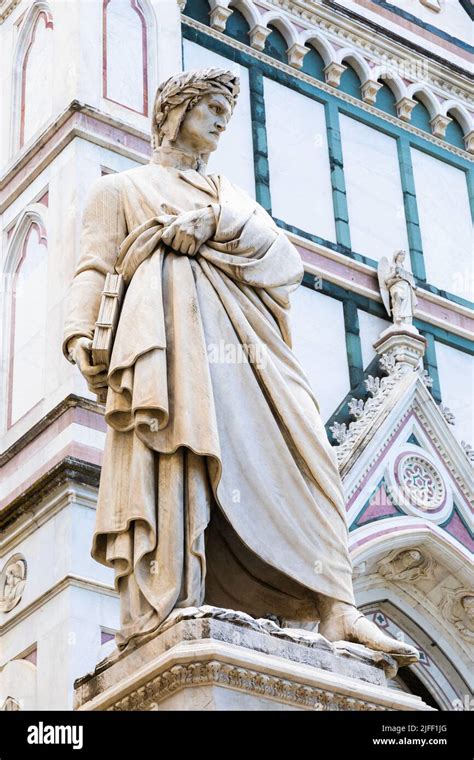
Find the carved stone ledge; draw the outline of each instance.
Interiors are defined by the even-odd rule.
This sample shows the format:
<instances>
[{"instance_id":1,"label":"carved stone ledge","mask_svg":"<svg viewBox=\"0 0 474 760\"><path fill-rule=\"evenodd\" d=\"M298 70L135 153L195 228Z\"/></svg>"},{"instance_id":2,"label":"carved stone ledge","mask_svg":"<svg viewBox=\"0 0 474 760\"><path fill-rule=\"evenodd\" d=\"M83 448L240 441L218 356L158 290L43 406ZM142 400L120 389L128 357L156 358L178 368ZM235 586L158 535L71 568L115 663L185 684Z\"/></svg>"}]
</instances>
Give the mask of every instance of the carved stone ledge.
<instances>
[{"instance_id":1,"label":"carved stone ledge","mask_svg":"<svg viewBox=\"0 0 474 760\"><path fill-rule=\"evenodd\" d=\"M305 55L309 52L309 48L303 45L295 43L287 50L288 58L288 64L298 69L302 67Z\"/></svg>"},{"instance_id":2,"label":"carved stone ledge","mask_svg":"<svg viewBox=\"0 0 474 760\"><path fill-rule=\"evenodd\" d=\"M374 105L376 101L378 92L384 84L380 82L368 79L361 86L361 91L362 99L367 103Z\"/></svg>"},{"instance_id":3,"label":"carved stone ledge","mask_svg":"<svg viewBox=\"0 0 474 760\"><path fill-rule=\"evenodd\" d=\"M339 87L341 77L347 67L344 65L336 62L332 62L324 68L324 72L326 84L330 85L334 87Z\"/></svg>"},{"instance_id":4,"label":"carved stone ledge","mask_svg":"<svg viewBox=\"0 0 474 760\"><path fill-rule=\"evenodd\" d=\"M464 135L464 139L465 147L466 151L473 153L474 153L474 130L471 130L471 131Z\"/></svg>"},{"instance_id":5,"label":"carved stone ledge","mask_svg":"<svg viewBox=\"0 0 474 760\"><path fill-rule=\"evenodd\" d=\"M392 658L359 645L342 642L331 643L318 634L304 630L281 628L269 619L254 619L244 613L207 606L175 610L160 629L129 651L114 654L97 666L94 672L77 680L75 684L75 708L81 710L131 711L142 710L365 710L430 710L420 698L389 689L386 681L396 673L396 663Z\"/></svg>"},{"instance_id":6,"label":"carved stone ledge","mask_svg":"<svg viewBox=\"0 0 474 760\"><path fill-rule=\"evenodd\" d=\"M227 21L233 11L233 9L227 7L227 3L215 1L211 2L210 21L211 27L221 32L224 32L226 27Z\"/></svg>"},{"instance_id":7,"label":"carved stone ledge","mask_svg":"<svg viewBox=\"0 0 474 760\"><path fill-rule=\"evenodd\" d=\"M373 345L377 353L382 356L387 353L390 352L398 366L415 369L419 366L420 362L424 355L426 349L427 341L423 336L419 334L416 328L407 325L400 329L394 325L384 331Z\"/></svg>"},{"instance_id":8,"label":"carved stone ledge","mask_svg":"<svg viewBox=\"0 0 474 760\"><path fill-rule=\"evenodd\" d=\"M249 32L251 48L252 47L260 52L264 50L267 37L271 34L272 29L262 25L256 24Z\"/></svg>"},{"instance_id":9,"label":"carved stone ledge","mask_svg":"<svg viewBox=\"0 0 474 760\"><path fill-rule=\"evenodd\" d=\"M407 97L403 97L396 102L397 116L402 120L408 122L411 120L411 116L413 109L417 104L417 102L411 98Z\"/></svg>"},{"instance_id":10,"label":"carved stone ledge","mask_svg":"<svg viewBox=\"0 0 474 760\"><path fill-rule=\"evenodd\" d=\"M431 129L434 135L440 138L444 138L446 131L447 127L452 121L451 117L444 116L438 113L434 118L430 120Z\"/></svg>"}]
</instances>

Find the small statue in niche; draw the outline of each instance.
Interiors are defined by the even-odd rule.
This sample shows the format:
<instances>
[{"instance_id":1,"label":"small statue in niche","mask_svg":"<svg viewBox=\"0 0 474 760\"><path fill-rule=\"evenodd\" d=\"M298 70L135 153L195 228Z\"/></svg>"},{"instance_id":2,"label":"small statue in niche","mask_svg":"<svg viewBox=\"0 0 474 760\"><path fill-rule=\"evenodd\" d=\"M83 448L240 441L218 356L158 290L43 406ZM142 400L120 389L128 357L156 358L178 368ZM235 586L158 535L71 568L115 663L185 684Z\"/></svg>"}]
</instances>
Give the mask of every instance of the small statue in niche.
<instances>
[{"instance_id":1,"label":"small statue in niche","mask_svg":"<svg viewBox=\"0 0 474 760\"><path fill-rule=\"evenodd\" d=\"M387 312L392 318L395 327L417 332L413 324L413 317L417 303L417 299L415 294L416 286L413 274L403 266L407 253L403 250L398 250L393 255L391 264L385 256L381 258L378 267L378 278L382 299Z\"/></svg>"}]
</instances>

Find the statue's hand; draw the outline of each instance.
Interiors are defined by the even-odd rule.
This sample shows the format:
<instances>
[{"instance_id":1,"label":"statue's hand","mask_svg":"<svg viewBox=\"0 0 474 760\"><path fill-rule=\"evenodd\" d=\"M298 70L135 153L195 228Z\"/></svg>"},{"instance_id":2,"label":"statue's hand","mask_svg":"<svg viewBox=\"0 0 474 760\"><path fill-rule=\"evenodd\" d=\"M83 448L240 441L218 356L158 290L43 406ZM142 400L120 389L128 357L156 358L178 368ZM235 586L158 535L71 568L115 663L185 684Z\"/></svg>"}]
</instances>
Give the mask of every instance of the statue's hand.
<instances>
[{"instance_id":1,"label":"statue's hand","mask_svg":"<svg viewBox=\"0 0 474 760\"><path fill-rule=\"evenodd\" d=\"M92 342L89 338L81 336L74 336L68 343L68 351L70 356L79 369L86 380L90 391L97 394L100 389L107 387L107 373L105 365L93 365L91 355Z\"/></svg>"},{"instance_id":2,"label":"statue's hand","mask_svg":"<svg viewBox=\"0 0 474 760\"><path fill-rule=\"evenodd\" d=\"M191 256L194 256L202 245L214 235L216 230L216 220L214 211L212 207L208 207L195 211L183 212L177 216L167 215L163 215L156 218L164 225L162 235L162 241L176 252Z\"/></svg>"}]
</instances>

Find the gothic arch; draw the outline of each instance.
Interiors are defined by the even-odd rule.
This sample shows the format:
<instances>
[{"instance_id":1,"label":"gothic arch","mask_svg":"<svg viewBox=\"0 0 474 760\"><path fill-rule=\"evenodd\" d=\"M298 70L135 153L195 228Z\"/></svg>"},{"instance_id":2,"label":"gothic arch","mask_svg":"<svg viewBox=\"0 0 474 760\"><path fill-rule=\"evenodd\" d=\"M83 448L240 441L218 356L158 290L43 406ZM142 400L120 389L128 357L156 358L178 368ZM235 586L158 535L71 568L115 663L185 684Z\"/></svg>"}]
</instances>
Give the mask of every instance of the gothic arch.
<instances>
[{"instance_id":1,"label":"gothic arch","mask_svg":"<svg viewBox=\"0 0 474 760\"><path fill-rule=\"evenodd\" d=\"M43 111L38 118L36 112L36 121L31 128L29 123L28 92L28 85L27 78L28 68L37 35L42 31L48 33L53 31L53 16L47 0L37 0L31 6L27 13L18 37L13 57L12 80L12 96L10 148L12 154L16 152L42 124L46 122L52 111L52 72L49 68L51 61L47 62L44 71L45 80L42 84L41 91L47 95L40 101L43 105Z\"/></svg>"},{"instance_id":2,"label":"gothic arch","mask_svg":"<svg viewBox=\"0 0 474 760\"><path fill-rule=\"evenodd\" d=\"M25 314L32 308L32 301L27 297L32 281L28 283L25 302L16 301L20 286L25 284L20 281L22 267L27 266L31 261L32 252L29 246L30 241L35 242L37 246L45 249L45 259L38 265L44 267L44 276L47 268L47 226L48 210L43 204L35 203L30 205L22 212L11 234L3 267L7 284L3 293L2 313L4 326L2 351L3 383L4 396L7 400L6 418L2 427L9 427L13 424L40 400L40 388L41 379L38 372L38 393L32 394L33 402L22 414L15 414L13 391L16 367L14 358L18 348L15 344L18 321L18 304L27 306ZM39 314L35 314L38 330L44 328L46 320L46 280L42 288L40 282L35 282L33 290L39 297L42 307ZM40 359L44 361L44 353Z\"/></svg>"},{"instance_id":3,"label":"gothic arch","mask_svg":"<svg viewBox=\"0 0 474 760\"><path fill-rule=\"evenodd\" d=\"M264 26L270 29L273 27L281 33L290 49L293 44L298 42L297 34L292 24L282 17L280 13L276 11L269 11L268 13L264 14L260 22Z\"/></svg>"},{"instance_id":4,"label":"gothic arch","mask_svg":"<svg viewBox=\"0 0 474 760\"><path fill-rule=\"evenodd\" d=\"M391 90L396 99L399 100L406 96L407 92L407 89L405 84L399 75L387 66L376 66L372 71L372 78L376 81L380 81Z\"/></svg>"},{"instance_id":5,"label":"gothic arch","mask_svg":"<svg viewBox=\"0 0 474 760\"><path fill-rule=\"evenodd\" d=\"M249 0L230 0L229 4L229 8L234 8L240 11L240 12L244 17L249 25L250 29L260 23L260 16L257 11L253 3Z\"/></svg>"},{"instance_id":6,"label":"gothic arch","mask_svg":"<svg viewBox=\"0 0 474 760\"><path fill-rule=\"evenodd\" d=\"M414 83L408 87L407 93L410 98L417 98L425 107L428 110L431 120L436 116L441 114L441 106L436 96L425 86L418 83Z\"/></svg>"},{"instance_id":7,"label":"gothic arch","mask_svg":"<svg viewBox=\"0 0 474 760\"><path fill-rule=\"evenodd\" d=\"M103 89L102 93L104 98L145 116L149 114L151 97L156 86L157 66L156 33L156 22L154 10L147 0L103 0L102 13ZM124 55L123 46L119 47L114 46L113 33L109 38L109 32L115 28L119 30L128 26L127 34L115 34L116 38L126 39L136 47L135 54L130 56ZM122 87L125 81L129 82L128 92Z\"/></svg>"},{"instance_id":8,"label":"gothic arch","mask_svg":"<svg viewBox=\"0 0 474 760\"><path fill-rule=\"evenodd\" d=\"M357 74L362 84L371 78L370 71L367 61L355 50L351 48L345 48L337 51L337 62L342 64L347 60Z\"/></svg>"},{"instance_id":9,"label":"gothic arch","mask_svg":"<svg viewBox=\"0 0 474 760\"><path fill-rule=\"evenodd\" d=\"M325 65L326 66L336 61L336 53L331 43L321 34L312 30L303 33L300 37L300 43L314 48L319 54L323 60Z\"/></svg>"},{"instance_id":10,"label":"gothic arch","mask_svg":"<svg viewBox=\"0 0 474 760\"><path fill-rule=\"evenodd\" d=\"M451 114L459 124L462 130L464 135L468 134L474 127L469 112L459 103L453 100L449 100L442 104L442 111L443 115L448 116Z\"/></svg>"}]
</instances>

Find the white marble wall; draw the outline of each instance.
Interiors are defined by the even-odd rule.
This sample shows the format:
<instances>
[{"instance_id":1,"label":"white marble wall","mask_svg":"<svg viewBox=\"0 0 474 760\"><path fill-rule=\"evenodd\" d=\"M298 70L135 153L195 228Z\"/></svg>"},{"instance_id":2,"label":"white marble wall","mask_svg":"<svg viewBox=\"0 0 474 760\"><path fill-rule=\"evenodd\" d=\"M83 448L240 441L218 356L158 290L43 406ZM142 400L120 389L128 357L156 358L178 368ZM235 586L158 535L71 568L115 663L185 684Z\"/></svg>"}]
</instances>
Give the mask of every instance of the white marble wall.
<instances>
[{"instance_id":1,"label":"white marble wall","mask_svg":"<svg viewBox=\"0 0 474 760\"><path fill-rule=\"evenodd\" d=\"M350 389L350 385L345 340L343 309L342 302L302 286L291 296L292 306L291 318L292 322L293 350L300 361L314 391L319 404L322 418L325 423ZM331 329L326 329L329 324Z\"/></svg>"},{"instance_id":2,"label":"white marble wall","mask_svg":"<svg viewBox=\"0 0 474 760\"><path fill-rule=\"evenodd\" d=\"M251 196L255 198L255 186L250 101L248 69L233 62L188 40L183 40L183 69L190 69L206 68L212 66L229 69L237 74L240 78L241 91L231 120L227 129L220 138L218 150L210 158L208 169L210 173L221 173L228 177L236 184L248 192Z\"/></svg>"},{"instance_id":3,"label":"white marble wall","mask_svg":"<svg viewBox=\"0 0 474 760\"><path fill-rule=\"evenodd\" d=\"M376 354L372 344L379 338L382 331L390 326L390 321L382 319L362 310L358 310L358 314L362 355L364 369L368 366Z\"/></svg>"},{"instance_id":4,"label":"white marble wall","mask_svg":"<svg viewBox=\"0 0 474 760\"><path fill-rule=\"evenodd\" d=\"M463 440L474 446L474 365L472 357L468 354L436 341L436 353L442 400L443 405L447 406L455 416L456 424L451 428L458 440Z\"/></svg>"},{"instance_id":5,"label":"white marble wall","mask_svg":"<svg viewBox=\"0 0 474 760\"><path fill-rule=\"evenodd\" d=\"M55 509L51 500L50 511L43 507L35 523L27 521L19 535L8 543L0 560L1 567L13 553L21 553L27 561L28 569L26 584L20 603L8 613L0 613L0 623L3 627L0 663L0 695L5 685L1 670L6 663L22 657L36 645L37 650L35 707L42 709L67 709L72 707L72 691L74 679L94 668L104 651L101 641L101 629L117 630L119 623L118 599L113 589L113 571L94 562L89 555L94 522L93 493L79 490L75 497L78 501L69 503L65 497ZM16 683L12 696L24 699L23 689L30 688L29 682L23 685L23 680Z\"/></svg>"},{"instance_id":6,"label":"white marble wall","mask_svg":"<svg viewBox=\"0 0 474 760\"><path fill-rule=\"evenodd\" d=\"M427 279L432 284L469 300L473 300L473 235L466 176L465 172L445 162L412 148L412 158L418 210Z\"/></svg>"},{"instance_id":7,"label":"white marble wall","mask_svg":"<svg viewBox=\"0 0 474 760\"><path fill-rule=\"evenodd\" d=\"M274 216L305 231L330 241L336 241L330 174L325 114L323 105L265 77L264 84L265 105L272 212Z\"/></svg>"},{"instance_id":8,"label":"white marble wall","mask_svg":"<svg viewBox=\"0 0 474 760\"><path fill-rule=\"evenodd\" d=\"M356 120L341 114L340 121L346 188L352 249L361 254L377 261L383 256L390 256L394 250L401 248L408 250L408 243L396 140L383 133ZM407 260L406 265L411 266Z\"/></svg>"}]
</instances>

